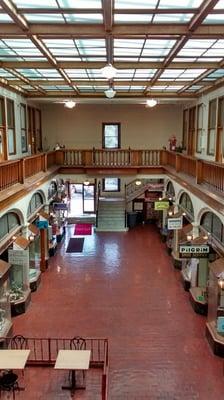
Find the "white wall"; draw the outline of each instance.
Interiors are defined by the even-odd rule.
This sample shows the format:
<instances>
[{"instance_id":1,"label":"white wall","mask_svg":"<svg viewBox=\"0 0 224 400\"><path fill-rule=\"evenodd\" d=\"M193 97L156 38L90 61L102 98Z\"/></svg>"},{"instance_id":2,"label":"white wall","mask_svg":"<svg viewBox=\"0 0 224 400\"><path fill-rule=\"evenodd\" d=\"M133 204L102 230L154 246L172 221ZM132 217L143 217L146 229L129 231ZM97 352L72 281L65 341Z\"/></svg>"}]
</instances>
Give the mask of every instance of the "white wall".
<instances>
[{"instance_id":1,"label":"white wall","mask_svg":"<svg viewBox=\"0 0 224 400\"><path fill-rule=\"evenodd\" d=\"M88 149L93 147L102 148L102 122L121 122L121 148L146 149L160 149L164 146L168 147L168 140L170 136L175 134L180 142L182 133L182 106L178 105L158 105L152 109L147 108L143 105L109 105L105 104L89 105L79 104L72 110L67 109L61 104L56 104L50 105L46 104L42 106L43 141L45 148L49 147L53 149L56 143L64 144L66 148L71 148Z\"/></svg>"}]
</instances>

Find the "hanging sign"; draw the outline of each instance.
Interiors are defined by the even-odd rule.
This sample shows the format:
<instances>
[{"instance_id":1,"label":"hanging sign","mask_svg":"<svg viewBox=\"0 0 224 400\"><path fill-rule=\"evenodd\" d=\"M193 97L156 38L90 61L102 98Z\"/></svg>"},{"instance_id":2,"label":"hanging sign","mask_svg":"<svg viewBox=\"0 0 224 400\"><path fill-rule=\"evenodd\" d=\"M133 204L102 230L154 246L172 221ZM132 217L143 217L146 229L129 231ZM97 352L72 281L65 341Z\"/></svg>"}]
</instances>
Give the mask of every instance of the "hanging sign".
<instances>
[{"instance_id":1,"label":"hanging sign","mask_svg":"<svg viewBox=\"0 0 224 400\"><path fill-rule=\"evenodd\" d=\"M183 220L182 215L181 217L173 218L168 218L168 230L173 230L182 229L183 224Z\"/></svg>"},{"instance_id":2,"label":"hanging sign","mask_svg":"<svg viewBox=\"0 0 224 400\"><path fill-rule=\"evenodd\" d=\"M42 221L38 221L37 220L36 225L39 229L48 229L48 221L44 220L40 220Z\"/></svg>"},{"instance_id":3,"label":"hanging sign","mask_svg":"<svg viewBox=\"0 0 224 400\"><path fill-rule=\"evenodd\" d=\"M180 245L179 248L179 253L180 258L207 258L209 254L209 250L210 250L208 245Z\"/></svg>"},{"instance_id":4,"label":"hanging sign","mask_svg":"<svg viewBox=\"0 0 224 400\"><path fill-rule=\"evenodd\" d=\"M157 210L165 210L169 208L169 201L155 201L154 205L154 209Z\"/></svg>"},{"instance_id":5,"label":"hanging sign","mask_svg":"<svg viewBox=\"0 0 224 400\"><path fill-rule=\"evenodd\" d=\"M58 211L61 210L65 211L69 208L68 207L66 203L53 203L53 205L54 211Z\"/></svg>"},{"instance_id":6,"label":"hanging sign","mask_svg":"<svg viewBox=\"0 0 224 400\"><path fill-rule=\"evenodd\" d=\"M29 250L17 250L9 249L8 252L8 260L10 264L15 265L25 266L29 265Z\"/></svg>"}]
</instances>

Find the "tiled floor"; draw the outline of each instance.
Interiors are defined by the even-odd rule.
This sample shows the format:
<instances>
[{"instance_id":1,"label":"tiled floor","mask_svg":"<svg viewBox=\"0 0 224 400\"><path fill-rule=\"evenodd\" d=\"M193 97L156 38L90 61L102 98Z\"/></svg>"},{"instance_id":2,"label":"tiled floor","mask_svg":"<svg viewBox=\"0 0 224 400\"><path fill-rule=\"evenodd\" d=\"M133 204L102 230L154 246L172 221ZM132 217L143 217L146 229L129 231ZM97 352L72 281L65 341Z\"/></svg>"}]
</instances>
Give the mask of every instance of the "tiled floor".
<instances>
[{"instance_id":1,"label":"tiled floor","mask_svg":"<svg viewBox=\"0 0 224 400\"><path fill-rule=\"evenodd\" d=\"M222 360L212 354L205 339L205 318L194 313L188 300L188 296L180 283L179 271L175 270L154 226L149 225L135 228L126 233L98 233L85 238L83 254L64 253L68 238L62 246L61 250L51 261L48 271L42 276L42 282L38 291L32 295L32 302L26 314L14 318L14 333L20 333L25 336L56 337L85 336L108 337L110 354L110 400L223 400L224 386L224 378L222 372ZM46 400L68 399L70 396L61 391L57 380L52 382L46 371L40 370L41 386L40 392L39 370L28 375L29 381L26 392L18 394L18 400ZM87 399L98 400L93 394ZM83 398L76 394L76 399Z\"/></svg>"}]
</instances>

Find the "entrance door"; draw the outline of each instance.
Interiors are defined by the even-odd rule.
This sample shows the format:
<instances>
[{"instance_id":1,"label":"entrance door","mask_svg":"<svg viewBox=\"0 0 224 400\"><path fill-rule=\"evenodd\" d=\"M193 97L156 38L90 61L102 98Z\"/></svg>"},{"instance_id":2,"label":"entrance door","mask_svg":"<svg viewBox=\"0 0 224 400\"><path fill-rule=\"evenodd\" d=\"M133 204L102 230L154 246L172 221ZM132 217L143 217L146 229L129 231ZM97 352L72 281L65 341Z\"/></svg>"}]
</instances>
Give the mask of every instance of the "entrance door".
<instances>
[{"instance_id":1,"label":"entrance door","mask_svg":"<svg viewBox=\"0 0 224 400\"><path fill-rule=\"evenodd\" d=\"M95 211L95 186L94 184L84 185L83 183L83 213L94 213Z\"/></svg>"}]
</instances>

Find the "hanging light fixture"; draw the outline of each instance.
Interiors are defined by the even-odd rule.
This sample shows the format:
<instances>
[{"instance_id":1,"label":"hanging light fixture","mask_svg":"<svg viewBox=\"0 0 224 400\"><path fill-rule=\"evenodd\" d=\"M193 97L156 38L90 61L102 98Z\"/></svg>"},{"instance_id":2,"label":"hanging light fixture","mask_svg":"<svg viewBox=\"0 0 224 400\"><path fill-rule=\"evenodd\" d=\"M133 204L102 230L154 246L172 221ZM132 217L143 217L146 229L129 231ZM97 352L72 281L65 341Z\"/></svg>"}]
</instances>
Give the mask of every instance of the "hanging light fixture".
<instances>
[{"instance_id":1,"label":"hanging light fixture","mask_svg":"<svg viewBox=\"0 0 224 400\"><path fill-rule=\"evenodd\" d=\"M115 96L116 92L112 87L104 91L105 94L107 98L113 98Z\"/></svg>"},{"instance_id":2,"label":"hanging light fixture","mask_svg":"<svg viewBox=\"0 0 224 400\"><path fill-rule=\"evenodd\" d=\"M140 180L136 180L135 183L136 186L140 186L142 182Z\"/></svg>"},{"instance_id":3,"label":"hanging light fixture","mask_svg":"<svg viewBox=\"0 0 224 400\"><path fill-rule=\"evenodd\" d=\"M109 64L102 68L101 67L101 72L104 78L108 79L109 80L115 77L117 72L117 69L112 66L113 65L109 63Z\"/></svg>"},{"instance_id":4,"label":"hanging light fixture","mask_svg":"<svg viewBox=\"0 0 224 400\"><path fill-rule=\"evenodd\" d=\"M152 108L157 105L158 101L155 99L151 98L147 100L146 103L146 107L148 107Z\"/></svg>"},{"instance_id":5,"label":"hanging light fixture","mask_svg":"<svg viewBox=\"0 0 224 400\"><path fill-rule=\"evenodd\" d=\"M73 109L76 105L76 103L72 100L68 100L70 101L66 101L64 104L65 107L71 109Z\"/></svg>"},{"instance_id":6,"label":"hanging light fixture","mask_svg":"<svg viewBox=\"0 0 224 400\"><path fill-rule=\"evenodd\" d=\"M83 182L84 186L87 186L91 183L87 180L86 180Z\"/></svg>"}]
</instances>

